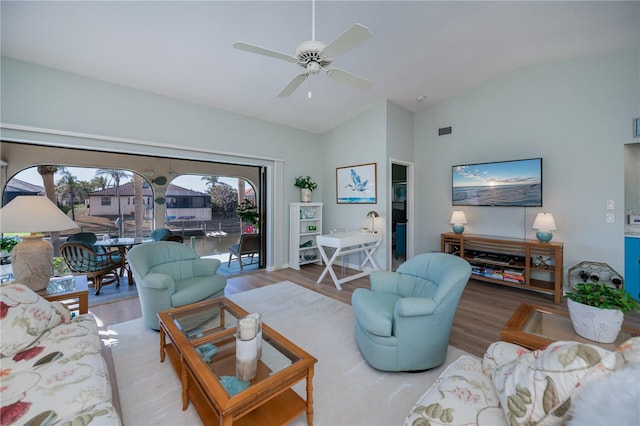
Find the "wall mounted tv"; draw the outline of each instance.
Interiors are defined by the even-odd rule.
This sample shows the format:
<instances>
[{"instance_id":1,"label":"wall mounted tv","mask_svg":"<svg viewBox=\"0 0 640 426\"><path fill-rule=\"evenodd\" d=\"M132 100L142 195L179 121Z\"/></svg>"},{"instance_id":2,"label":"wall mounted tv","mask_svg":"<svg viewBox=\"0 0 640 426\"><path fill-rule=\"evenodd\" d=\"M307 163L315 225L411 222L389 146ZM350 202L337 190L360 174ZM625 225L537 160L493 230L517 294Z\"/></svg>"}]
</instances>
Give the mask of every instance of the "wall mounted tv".
<instances>
[{"instance_id":1,"label":"wall mounted tv","mask_svg":"<svg viewBox=\"0 0 640 426\"><path fill-rule=\"evenodd\" d=\"M458 165L452 167L452 198L453 206L501 206L542 207L542 158L485 163Z\"/></svg>"}]
</instances>

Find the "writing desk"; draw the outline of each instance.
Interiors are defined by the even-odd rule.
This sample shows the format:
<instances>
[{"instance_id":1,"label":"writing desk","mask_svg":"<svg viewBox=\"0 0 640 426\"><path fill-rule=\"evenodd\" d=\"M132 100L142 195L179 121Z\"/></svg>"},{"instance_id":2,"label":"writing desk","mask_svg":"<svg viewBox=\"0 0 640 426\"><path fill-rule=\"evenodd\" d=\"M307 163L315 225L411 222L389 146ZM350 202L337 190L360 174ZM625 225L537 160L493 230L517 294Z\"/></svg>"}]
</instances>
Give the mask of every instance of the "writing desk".
<instances>
[{"instance_id":1,"label":"writing desk","mask_svg":"<svg viewBox=\"0 0 640 426\"><path fill-rule=\"evenodd\" d=\"M368 275L373 270L380 270L372 256L375 251L381 244L383 236L381 233L365 233L357 232L341 232L318 236L316 239L321 256L325 263L326 267L317 281L319 284L329 272L335 285L338 290L342 290L341 284ZM340 279L337 277L332 267L338 257L359 252L363 252L367 255L359 267L360 272ZM335 251L329 260L325 247L335 248ZM368 263L372 266L371 270L364 270L364 266Z\"/></svg>"}]
</instances>

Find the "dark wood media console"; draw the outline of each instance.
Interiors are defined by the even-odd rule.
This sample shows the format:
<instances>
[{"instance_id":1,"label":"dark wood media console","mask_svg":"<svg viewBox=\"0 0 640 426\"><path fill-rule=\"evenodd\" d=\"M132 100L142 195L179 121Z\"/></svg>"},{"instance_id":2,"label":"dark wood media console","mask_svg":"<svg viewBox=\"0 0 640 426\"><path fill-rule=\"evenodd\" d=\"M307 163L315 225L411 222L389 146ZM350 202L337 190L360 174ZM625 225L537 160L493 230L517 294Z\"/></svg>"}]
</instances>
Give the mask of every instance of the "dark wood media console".
<instances>
[{"instance_id":1,"label":"dark wood media console","mask_svg":"<svg viewBox=\"0 0 640 426\"><path fill-rule=\"evenodd\" d=\"M472 265L473 273L472 278L493 283L540 292L553 295L555 304L560 304L563 293L563 242L553 242L543 243L536 240L530 240L510 238L505 238L448 232L441 235L441 252L461 256Z\"/></svg>"}]
</instances>

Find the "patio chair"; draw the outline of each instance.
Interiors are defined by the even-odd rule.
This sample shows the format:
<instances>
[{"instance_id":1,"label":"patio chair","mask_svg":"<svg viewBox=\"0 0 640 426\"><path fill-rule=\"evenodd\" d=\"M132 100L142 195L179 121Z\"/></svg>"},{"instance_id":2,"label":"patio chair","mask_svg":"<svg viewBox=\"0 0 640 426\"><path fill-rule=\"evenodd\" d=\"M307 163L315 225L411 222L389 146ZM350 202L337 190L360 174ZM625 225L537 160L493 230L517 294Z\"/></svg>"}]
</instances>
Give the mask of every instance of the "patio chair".
<instances>
[{"instance_id":1,"label":"patio chair","mask_svg":"<svg viewBox=\"0 0 640 426\"><path fill-rule=\"evenodd\" d=\"M67 239L67 242L76 242L85 244L89 244L96 253L100 255L104 255L110 252L113 260L122 262L123 258L119 250L106 247L94 244L98 241L97 235L92 232L79 232L69 236ZM120 268L120 276L123 276L124 272L124 268Z\"/></svg>"},{"instance_id":2,"label":"patio chair","mask_svg":"<svg viewBox=\"0 0 640 426\"><path fill-rule=\"evenodd\" d=\"M240 239L240 243L229 246L229 253L228 268L234 255L238 260L240 268L243 271L243 266L252 264L254 259L255 254L259 254L260 248L260 234L243 234ZM243 264L242 256L247 256L250 260L248 264Z\"/></svg>"},{"instance_id":3,"label":"patio chair","mask_svg":"<svg viewBox=\"0 0 640 426\"><path fill-rule=\"evenodd\" d=\"M180 243L184 243L184 238L180 235L172 234L174 235L167 236L167 237L162 239L162 241L171 241Z\"/></svg>"},{"instance_id":4,"label":"patio chair","mask_svg":"<svg viewBox=\"0 0 640 426\"><path fill-rule=\"evenodd\" d=\"M161 241L172 235L172 231L166 228L158 228L151 232L150 237L155 241Z\"/></svg>"},{"instance_id":5,"label":"patio chair","mask_svg":"<svg viewBox=\"0 0 640 426\"><path fill-rule=\"evenodd\" d=\"M110 252L102 253L97 253L91 244L84 242L66 242L60 245L60 252L71 272L75 275L86 275L88 280L93 281L95 289L95 294L99 295L101 287L105 284L116 282L116 286L120 285L118 269L123 268L123 260L121 256L115 253Z\"/></svg>"}]
</instances>

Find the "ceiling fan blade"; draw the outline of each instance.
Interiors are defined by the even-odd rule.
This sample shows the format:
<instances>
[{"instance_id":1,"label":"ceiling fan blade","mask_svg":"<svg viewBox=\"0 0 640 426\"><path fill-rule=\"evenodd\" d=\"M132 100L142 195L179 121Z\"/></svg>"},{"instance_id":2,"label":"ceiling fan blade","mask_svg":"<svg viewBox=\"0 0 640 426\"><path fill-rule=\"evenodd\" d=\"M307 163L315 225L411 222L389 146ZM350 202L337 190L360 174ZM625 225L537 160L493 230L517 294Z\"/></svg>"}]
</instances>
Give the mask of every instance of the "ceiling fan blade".
<instances>
[{"instance_id":1,"label":"ceiling fan blade","mask_svg":"<svg viewBox=\"0 0 640 426\"><path fill-rule=\"evenodd\" d=\"M329 58L335 59L338 56L362 43L372 37L372 35L368 28L360 24L356 23L330 43L323 49L323 55Z\"/></svg>"},{"instance_id":2,"label":"ceiling fan blade","mask_svg":"<svg viewBox=\"0 0 640 426\"><path fill-rule=\"evenodd\" d=\"M237 49L270 57L294 63L297 63L298 59L296 57L276 51L269 49L264 48L251 44L243 42L237 42L233 43L233 47Z\"/></svg>"},{"instance_id":3,"label":"ceiling fan blade","mask_svg":"<svg viewBox=\"0 0 640 426\"><path fill-rule=\"evenodd\" d=\"M338 68L330 68L325 71L329 77L346 84L352 87L362 90L367 90L373 87L373 82L370 81L363 78L350 73Z\"/></svg>"},{"instance_id":4,"label":"ceiling fan blade","mask_svg":"<svg viewBox=\"0 0 640 426\"><path fill-rule=\"evenodd\" d=\"M309 75L305 73L301 73L294 77L282 90L278 95L278 97L288 97L305 81L308 76Z\"/></svg>"}]
</instances>

